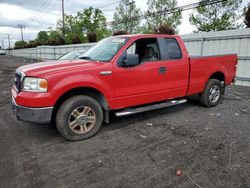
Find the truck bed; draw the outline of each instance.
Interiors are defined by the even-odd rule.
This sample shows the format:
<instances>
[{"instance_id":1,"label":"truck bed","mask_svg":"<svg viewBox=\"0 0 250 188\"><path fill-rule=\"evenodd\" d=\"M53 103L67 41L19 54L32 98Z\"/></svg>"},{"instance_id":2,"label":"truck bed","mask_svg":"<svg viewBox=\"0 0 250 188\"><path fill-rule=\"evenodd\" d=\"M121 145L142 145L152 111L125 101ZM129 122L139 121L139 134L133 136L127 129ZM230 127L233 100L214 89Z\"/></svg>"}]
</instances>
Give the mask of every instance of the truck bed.
<instances>
[{"instance_id":1,"label":"truck bed","mask_svg":"<svg viewBox=\"0 0 250 188\"><path fill-rule=\"evenodd\" d=\"M208 79L209 78L214 74L218 74L222 73L225 77L225 85L227 85L231 84L234 78L236 72L237 56L236 54L227 54L227 55L205 56L191 56L190 59L190 71L189 86L188 95L197 94L195 93L200 93L203 91Z\"/></svg>"}]
</instances>

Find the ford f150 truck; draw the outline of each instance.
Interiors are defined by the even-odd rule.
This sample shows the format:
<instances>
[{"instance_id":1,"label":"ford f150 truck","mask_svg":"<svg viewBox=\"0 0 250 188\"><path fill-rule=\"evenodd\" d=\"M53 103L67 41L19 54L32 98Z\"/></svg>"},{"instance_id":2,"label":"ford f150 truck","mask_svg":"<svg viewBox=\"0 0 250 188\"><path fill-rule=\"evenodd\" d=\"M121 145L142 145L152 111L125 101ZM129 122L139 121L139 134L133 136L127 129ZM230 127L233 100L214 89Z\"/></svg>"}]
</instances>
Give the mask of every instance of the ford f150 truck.
<instances>
[{"instance_id":1,"label":"ford f150 truck","mask_svg":"<svg viewBox=\"0 0 250 188\"><path fill-rule=\"evenodd\" d=\"M207 107L213 107L218 105L224 92L225 87L233 82L236 74L237 62L237 55L228 55L197 57L190 58L183 42L180 37L175 35L153 34L139 34L137 35L123 35L110 37L102 40L82 55L79 60L57 61L33 64L20 67L16 70L15 77L15 82L12 88L12 106L17 118L23 121L35 123L49 123L54 122L61 135L70 140L80 140L88 138L94 135L99 129L103 122L109 122L109 114L112 110L116 116L123 116L174 105L181 104L187 101L187 97L198 94L201 104Z\"/></svg>"}]
</instances>

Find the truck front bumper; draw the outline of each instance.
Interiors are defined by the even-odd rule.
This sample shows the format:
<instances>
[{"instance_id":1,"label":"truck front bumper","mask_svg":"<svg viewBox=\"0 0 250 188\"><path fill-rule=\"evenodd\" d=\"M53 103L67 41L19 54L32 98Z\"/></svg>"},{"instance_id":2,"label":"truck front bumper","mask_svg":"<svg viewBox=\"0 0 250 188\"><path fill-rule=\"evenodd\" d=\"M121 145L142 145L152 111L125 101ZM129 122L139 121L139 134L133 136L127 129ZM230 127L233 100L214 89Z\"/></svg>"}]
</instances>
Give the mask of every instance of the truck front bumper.
<instances>
[{"instance_id":1,"label":"truck front bumper","mask_svg":"<svg viewBox=\"0 0 250 188\"><path fill-rule=\"evenodd\" d=\"M25 122L41 124L50 123L52 115L53 109L53 107L36 108L32 108L21 106L17 104L16 103L14 98L12 98L12 110L15 115L17 118L17 119Z\"/></svg>"}]
</instances>

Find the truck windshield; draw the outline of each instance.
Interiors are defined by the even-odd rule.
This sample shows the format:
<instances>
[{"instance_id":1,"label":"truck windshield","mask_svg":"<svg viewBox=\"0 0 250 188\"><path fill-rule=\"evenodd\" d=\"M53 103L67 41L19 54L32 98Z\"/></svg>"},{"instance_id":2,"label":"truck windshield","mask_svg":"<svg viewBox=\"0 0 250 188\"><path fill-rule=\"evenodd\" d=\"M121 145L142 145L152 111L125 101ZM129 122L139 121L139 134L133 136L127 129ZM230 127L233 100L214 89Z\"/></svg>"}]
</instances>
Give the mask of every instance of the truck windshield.
<instances>
[{"instance_id":1,"label":"truck windshield","mask_svg":"<svg viewBox=\"0 0 250 188\"><path fill-rule=\"evenodd\" d=\"M107 62L111 60L114 56L127 41L129 39L126 37L111 37L104 39L99 42L94 46L82 54L79 58L80 59L87 59L97 61L102 61Z\"/></svg>"}]
</instances>

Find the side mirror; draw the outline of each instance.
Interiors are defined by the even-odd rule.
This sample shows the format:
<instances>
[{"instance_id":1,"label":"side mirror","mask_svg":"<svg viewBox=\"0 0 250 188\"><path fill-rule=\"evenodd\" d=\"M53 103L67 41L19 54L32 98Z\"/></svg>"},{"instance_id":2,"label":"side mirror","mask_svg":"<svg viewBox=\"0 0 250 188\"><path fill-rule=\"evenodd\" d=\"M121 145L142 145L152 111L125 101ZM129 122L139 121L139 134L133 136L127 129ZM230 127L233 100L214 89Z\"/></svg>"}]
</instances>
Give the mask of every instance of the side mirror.
<instances>
[{"instance_id":1,"label":"side mirror","mask_svg":"<svg viewBox=\"0 0 250 188\"><path fill-rule=\"evenodd\" d=\"M127 54L127 56L125 60L123 60L123 64L128 67L135 66L139 64L139 58L138 54Z\"/></svg>"}]
</instances>

